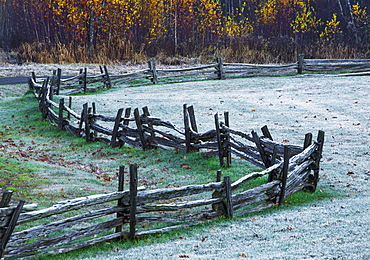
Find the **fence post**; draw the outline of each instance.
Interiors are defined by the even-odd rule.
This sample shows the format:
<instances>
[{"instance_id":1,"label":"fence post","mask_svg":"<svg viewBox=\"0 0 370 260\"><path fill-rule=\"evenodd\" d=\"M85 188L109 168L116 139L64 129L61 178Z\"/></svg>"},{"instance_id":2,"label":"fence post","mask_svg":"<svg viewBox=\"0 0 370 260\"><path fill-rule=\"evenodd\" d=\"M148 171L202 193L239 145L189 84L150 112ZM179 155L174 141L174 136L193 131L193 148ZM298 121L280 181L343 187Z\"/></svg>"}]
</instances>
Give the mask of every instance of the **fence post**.
<instances>
[{"instance_id":1,"label":"fence post","mask_svg":"<svg viewBox=\"0 0 370 260\"><path fill-rule=\"evenodd\" d=\"M148 128L147 130L150 134L149 144L151 142L153 142L151 141L155 139L155 133L152 122L150 121L152 120L148 120L148 124L147 122ZM146 117L150 117L150 115L149 110L147 106L146 106L142 108L143 111L143 115Z\"/></svg>"},{"instance_id":2,"label":"fence post","mask_svg":"<svg viewBox=\"0 0 370 260\"><path fill-rule=\"evenodd\" d=\"M187 106L187 110L188 112L191 125L193 131L197 133L198 131L198 130L195 117L194 110L193 106L189 106L188 108Z\"/></svg>"},{"instance_id":3,"label":"fence post","mask_svg":"<svg viewBox=\"0 0 370 260\"><path fill-rule=\"evenodd\" d=\"M299 54L298 57L298 68L297 70L298 74L302 74L303 73L304 61L304 54Z\"/></svg>"},{"instance_id":4,"label":"fence post","mask_svg":"<svg viewBox=\"0 0 370 260\"><path fill-rule=\"evenodd\" d=\"M80 76L79 84L80 88L82 88L85 95L87 91L87 68L83 69L80 69L79 74L80 72L79 78Z\"/></svg>"},{"instance_id":5,"label":"fence post","mask_svg":"<svg viewBox=\"0 0 370 260\"><path fill-rule=\"evenodd\" d=\"M264 150L260 141L258 134L254 131L252 131L252 135L254 139L254 141L257 147L263 162L266 168L270 167L270 163Z\"/></svg>"},{"instance_id":6,"label":"fence post","mask_svg":"<svg viewBox=\"0 0 370 260\"><path fill-rule=\"evenodd\" d=\"M303 149L305 149L312 144L312 133L308 133L305 135L304 146L303 144Z\"/></svg>"},{"instance_id":7,"label":"fence post","mask_svg":"<svg viewBox=\"0 0 370 260\"><path fill-rule=\"evenodd\" d=\"M52 100L53 100L54 93L55 89L56 81L57 80L56 77L57 77L56 75L57 71L55 70L53 70L53 75L51 76L50 85L49 99Z\"/></svg>"},{"instance_id":8,"label":"fence post","mask_svg":"<svg viewBox=\"0 0 370 260\"><path fill-rule=\"evenodd\" d=\"M143 151L144 150L148 149L148 146L145 134L143 129L142 126L141 118L140 117L138 108L137 107L134 111L135 122L136 122L138 133L141 141L142 147Z\"/></svg>"},{"instance_id":9,"label":"fence post","mask_svg":"<svg viewBox=\"0 0 370 260\"><path fill-rule=\"evenodd\" d=\"M273 151L271 159L271 165L275 165L276 161L276 160L278 149L277 145L274 145ZM273 181L276 177L277 173L277 170L274 170L270 172L268 178L268 182L269 182Z\"/></svg>"},{"instance_id":10,"label":"fence post","mask_svg":"<svg viewBox=\"0 0 370 260\"><path fill-rule=\"evenodd\" d=\"M218 152L220 164L221 167L224 167L224 159L222 145L221 135L220 131L220 127L218 114L217 112L214 116L215 120L216 138L217 138L218 148Z\"/></svg>"},{"instance_id":11,"label":"fence post","mask_svg":"<svg viewBox=\"0 0 370 260\"><path fill-rule=\"evenodd\" d=\"M158 79L156 67L156 60L153 56L150 61L148 61L149 68L152 74L152 78L151 80L153 84L158 84Z\"/></svg>"},{"instance_id":12,"label":"fence post","mask_svg":"<svg viewBox=\"0 0 370 260\"><path fill-rule=\"evenodd\" d=\"M230 176L226 176L224 177L224 181L226 196L226 213L227 217L232 218L233 218L234 214L233 208L232 197L231 183Z\"/></svg>"},{"instance_id":13,"label":"fence post","mask_svg":"<svg viewBox=\"0 0 370 260\"><path fill-rule=\"evenodd\" d=\"M112 136L110 144L110 148L111 147L113 148L117 146L116 142L118 134L118 132L120 124L123 111L123 108L120 108L117 113L116 119L115 120L115 124L113 129Z\"/></svg>"},{"instance_id":14,"label":"fence post","mask_svg":"<svg viewBox=\"0 0 370 260\"><path fill-rule=\"evenodd\" d=\"M220 164L221 167L224 167L224 158L226 158L227 167L229 167L231 163L231 156L229 144L229 133L227 133L221 132L220 128L222 123L219 122L219 118L217 112L215 115L215 119L216 135L218 146L218 152ZM224 113L225 118L226 126L229 126L229 116L228 111Z\"/></svg>"},{"instance_id":15,"label":"fence post","mask_svg":"<svg viewBox=\"0 0 370 260\"><path fill-rule=\"evenodd\" d=\"M83 79L82 77L83 81L83 88L85 94L87 91L87 68L85 68L83 72Z\"/></svg>"},{"instance_id":16,"label":"fence post","mask_svg":"<svg viewBox=\"0 0 370 260\"><path fill-rule=\"evenodd\" d=\"M216 69L217 71L218 79L223 80L221 79L225 79L225 75L223 65L222 59L221 57L217 57L216 59L217 63Z\"/></svg>"},{"instance_id":17,"label":"fence post","mask_svg":"<svg viewBox=\"0 0 370 260\"><path fill-rule=\"evenodd\" d=\"M83 69L80 69L79 72L79 88L82 88L84 90L82 77L81 76L83 72Z\"/></svg>"},{"instance_id":18,"label":"fence post","mask_svg":"<svg viewBox=\"0 0 370 260\"><path fill-rule=\"evenodd\" d=\"M0 208L7 207L8 207L13 193L13 191L9 190L7 190L3 192L2 197L0 201Z\"/></svg>"},{"instance_id":19,"label":"fence post","mask_svg":"<svg viewBox=\"0 0 370 260\"><path fill-rule=\"evenodd\" d=\"M82 121L85 123L85 137L87 142L89 142L91 141L90 124L89 114L88 103L85 103L83 106L83 116L81 117ZM81 123L80 128L82 125Z\"/></svg>"},{"instance_id":20,"label":"fence post","mask_svg":"<svg viewBox=\"0 0 370 260\"><path fill-rule=\"evenodd\" d=\"M227 161L227 167L230 167L231 163L231 157L230 138L230 134L228 130L225 134L224 132L224 140L222 141L226 141L226 146L223 145L224 150L225 149ZM230 127L229 112L225 111L224 113L225 125L228 127Z\"/></svg>"},{"instance_id":21,"label":"fence post","mask_svg":"<svg viewBox=\"0 0 370 260\"><path fill-rule=\"evenodd\" d=\"M0 259L3 259L5 253L5 249L10 237L13 232L18 220L20 214L22 210L25 203L25 201L24 200L20 200L18 205L14 212L13 213L11 219L5 232L0 241Z\"/></svg>"},{"instance_id":22,"label":"fence post","mask_svg":"<svg viewBox=\"0 0 370 260\"><path fill-rule=\"evenodd\" d=\"M191 151L191 135L189 121L189 116L186 103L185 105L184 103L183 107L184 123L185 132L185 136L186 150L187 153Z\"/></svg>"},{"instance_id":23,"label":"fence post","mask_svg":"<svg viewBox=\"0 0 370 260\"><path fill-rule=\"evenodd\" d=\"M221 181L222 171L223 170L218 170L217 173L216 178L216 182L220 182Z\"/></svg>"},{"instance_id":24,"label":"fence post","mask_svg":"<svg viewBox=\"0 0 370 260\"><path fill-rule=\"evenodd\" d=\"M121 165L120 164L119 170L118 187L118 192L120 192L124 191L124 172L125 166ZM121 226L117 226L115 232L117 233L122 232L122 224ZM119 199L117 205L117 207L123 207L122 199ZM121 212L118 212L117 215L117 219L125 215Z\"/></svg>"},{"instance_id":25,"label":"fence post","mask_svg":"<svg viewBox=\"0 0 370 260\"><path fill-rule=\"evenodd\" d=\"M95 118L96 112L96 103L94 102L92 102L92 123L95 123L96 121L96 116ZM94 129L93 135L94 139L95 140L98 135L98 132Z\"/></svg>"},{"instance_id":26,"label":"fence post","mask_svg":"<svg viewBox=\"0 0 370 260\"><path fill-rule=\"evenodd\" d=\"M313 165L314 176L313 185L313 192L316 190L317 184L319 180L320 162L320 161L322 157L322 153L323 149L325 132L321 130L319 130L317 140L318 145L316 153L314 154L315 158L315 162Z\"/></svg>"},{"instance_id":27,"label":"fence post","mask_svg":"<svg viewBox=\"0 0 370 260\"><path fill-rule=\"evenodd\" d=\"M219 203L216 203L212 204L212 208L214 211L218 211L225 208L223 202ZM222 195L222 189L216 189L212 194L212 198L220 198ZM216 182L221 182L222 172L222 170L218 170L217 173L216 178Z\"/></svg>"},{"instance_id":28,"label":"fence post","mask_svg":"<svg viewBox=\"0 0 370 260\"><path fill-rule=\"evenodd\" d=\"M61 70L59 67L57 70L56 83L55 81L56 89L56 95L59 95L60 93L61 77Z\"/></svg>"},{"instance_id":29,"label":"fence post","mask_svg":"<svg viewBox=\"0 0 370 260\"><path fill-rule=\"evenodd\" d=\"M137 165L135 164L131 164L130 167L130 225L129 238L134 241L136 230L136 218L137 204L136 206L137 200L137 188L138 184Z\"/></svg>"},{"instance_id":30,"label":"fence post","mask_svg":"<svg viewBox=\"0 0 370 260\"><path fill-rule=\"evenodd\" d=\"M45 88L46 79L45 79L42 84L41 89L40 87L40 92L38 94L39 105L39 109L42 114L42 118L44 119L44 110L43 112L45 103L44 100L44 95L46 91L45 90L46 86Z\"/></svg>"},{"instance_id":31,"label":"fence post","mask_svg":"<svg viewBox=\"0 0 370 260\"><path fill-rule=\"evenodd\" d=\"M128 126L130 121L129 121L128 117L129 119L131 112L131 108L126 108L125 111L125 116L124 116L125 118L123 122L123 126L124 125Z\"/></svg>"},{"instance_id":32,"label":"fence post","mask_svg":"<svg viewBox=\"0 0 370 260\"><path fill-rule=\"evenodd\" d=\"M36 82L36 76L34 70L32 73L31 71L31 76L34 82Z\"/></svg>"},{"instance_id":33,"label":"fence post","mask_svg":"<svg viewBox=\"0 0 370 260\"><path fill-rule=\"evenodd\" d=\"M112 86L109 73L108 74L108 70L106 66L106 65L103 66L105 75L105 80L104 85L105 83L106 88L110 89Z\"/></svg>"},{"instance_id":34,"label":"fence post","mask_svg":"<svg viewBox=\"0 0 370 260\"><path fill-rule=\"evenodd\" d=\"M266 125L262 127L261 130L263 134L263 136L271 140L272 141L273 139L271 134L267 126L268 125Z\"/></svg>"},{"instance_id":35,"label":"fence post","mask_svg":"<svg viewBox=\"0 0 370 260\"><path fill-rule=\"evenodd\" d=\"M68 106L71 110L72 106L72 98L70 95L69 98ZM71 119L71 115L69 111L68 110L68 114L67 117L69 121Z\"/></svg>"},{"instance_id":36,"label":"fence post","mask_svg":"<svg viewBox=\"0 0 370 260\"><path fill-rule=\"evenodd\" d=\"M63 98L59 100L59 112L58 127L59 129L63 129L63 125L64 119L63 119L64 103L65 103L64 98Z\"/></svg>"},{"instance_id":37,"label":"fence post","mask_svg":"<svg viewBox=\"0 0 370 260\"><path fill-rule=\"evenodd\" d=\"M290 151L288 147L286 146L284 146L284 159L282 172L281 181L281 189L280 193L279 200L278 204L281 205L284 203L286 186L288 170L289 166Z\"/></svg>"},{"instance_id":38,"label":"fence post","mask_svg":"<svg viewBox=\"0 0 370 260\"><path fill-rule=\"evenodd\" d=\"M42 87L41 96L40 109L42 113L42 118L44 121L47 117L48 111L47 99L48 85L50 79L49 77L45 80L44 81Z\"/></svg>"}]
</instances>

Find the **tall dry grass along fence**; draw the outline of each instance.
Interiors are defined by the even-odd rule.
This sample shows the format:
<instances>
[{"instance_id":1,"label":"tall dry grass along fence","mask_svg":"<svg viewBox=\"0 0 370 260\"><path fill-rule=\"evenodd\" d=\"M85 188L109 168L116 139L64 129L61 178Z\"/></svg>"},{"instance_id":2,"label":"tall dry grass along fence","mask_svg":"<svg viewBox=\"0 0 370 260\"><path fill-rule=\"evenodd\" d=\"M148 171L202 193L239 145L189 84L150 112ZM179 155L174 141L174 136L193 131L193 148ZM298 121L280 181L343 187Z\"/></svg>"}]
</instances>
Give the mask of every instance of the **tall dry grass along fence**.
<instances>
[{"instance_id":1,"label":"tall dry grass along fence","mask_svg":"<svg viewBox=\"0 0 370 260\"><path fill-rule=\"evenodd\" d=\"M88 141L102 141L114 147L126 144L143 150L150 149L173 148L185 151L198 151L210 155L219 157L221 166L229 166L232 162L231 153L260 167L262 171L248 174L233 182L228 175L223 177L221 170L217 172L216 182L163 189L149 190L138 186L138 171L135 164L130 165L130 182L128 191L123 190L124 176L124 166L119 167L119 179L117 191L109 194L98 194L59 202L52 207L36 210L36 205L27 205L21 200L17 206L8 206L12 192L5 192L0 203L0 257L31 258L41 254L48 255L61 253L116 239L134 239L144 235L155 234L179 228L192 226L225 216L230 218L283 204L285 198L299 191L315 192L319 178L320 162L324 141L324 132L319 131L315 142L311 134L306 134L303 146L274 142L270 132L266 126L262 128L262 136L253 131L249 134L231 128L228 113L224 114L223 122L215 113L215 128L199 134L193 106L183 105L184 127L178 127L170 122L151 116L148 108L144 107L141 114L138 109L134 109L133 116L130 108L118 110L116 117L97 114L95 105L84 104L79 113L71 109L72 100L70 96L68 102L61 98L58 102L53 101L51 80L45 80L41 86L30 77L29 86L34 92L43 118L56 126ZM254 180L262 180L253 186Z\"/></svg>"},{"instance_id":2,"label":"tall dry grass along fence","mask_svg":"<svg viewBox=\"0 0 370 260\"><path fill-rule=\"evenodd\" d=\"M87 69L80 69L79 73L75 76L66 78L62 76L62 72L59 68L49 78L52 89L52 93L66 95L80 93L92 92L102 88L108 89L114 86L123 84L130 86L157 84L194 81L205 80L220 80L230 78L238 78L258 76L275 76L301 74L305 72L312 73L322 73L345 72L350 73L350 75L367 75L370 71L370 60L366 59L304 59L304 55L300 54L296 63L286 64L263 64L224 63L220 57L216 58L216 63L194 67L174 69L157 69L155 57L148 61L148 68L134 72L118 75L110 75L107 66L100 66L101 74L95 75L88 75ZM37 79L33 72L33 81L41 83L46 79Z\"/></svg>"}]
</instances>

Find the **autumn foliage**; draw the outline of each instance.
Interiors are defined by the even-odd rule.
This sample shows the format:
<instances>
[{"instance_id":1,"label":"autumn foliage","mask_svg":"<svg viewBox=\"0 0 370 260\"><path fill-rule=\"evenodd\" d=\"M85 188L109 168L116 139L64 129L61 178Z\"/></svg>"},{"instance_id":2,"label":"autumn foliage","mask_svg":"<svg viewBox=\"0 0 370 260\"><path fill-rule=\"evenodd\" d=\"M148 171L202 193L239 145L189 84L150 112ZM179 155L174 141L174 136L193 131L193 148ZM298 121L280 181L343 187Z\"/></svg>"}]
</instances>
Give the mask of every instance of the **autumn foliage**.
<instances>
[{"instance_id":1,"label":"autumn foliage","mask_svg":"<svg viewBox=\"0 0 370 260\"><path fill-rule=\"evenodd\" d=\"M230 59L262 62L269 57L275 57L275 63L295 59L296 53L305 52L315 57L336 56L335 51L344 50L339 56L367 56L369 21L367 10L370 5L368 1L340 0L212 0L85 0L0 0L0 47L7 49L19 48L24 59L40 61L35 53L43 53L56 62L66 61L73 56L74 61L125 60L133 61L140 56L154 56L160 54L167 56L180 56L220 55Z\"/></svg>"}]
</instances>

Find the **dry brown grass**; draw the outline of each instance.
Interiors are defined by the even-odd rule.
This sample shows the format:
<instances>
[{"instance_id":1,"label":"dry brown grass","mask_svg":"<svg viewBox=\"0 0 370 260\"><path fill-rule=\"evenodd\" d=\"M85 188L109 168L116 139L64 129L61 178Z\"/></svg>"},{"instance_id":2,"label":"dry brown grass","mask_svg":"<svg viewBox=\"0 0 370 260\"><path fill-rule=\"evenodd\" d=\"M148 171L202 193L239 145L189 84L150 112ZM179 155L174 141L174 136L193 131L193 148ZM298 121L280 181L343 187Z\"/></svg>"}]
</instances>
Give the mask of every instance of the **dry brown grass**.
<instances>
[{"instance_id":1,"label":"dry brown grass","mask_svg":"<svg viewBox=\"0 0 370 260\"><path fill-rule=\"evenodd\" d=\"M340 59L351 58L368 58L370 54L365 48L362 49L341 44L317 43L305 46L299 46L291 38L281 38L268 40L260 38L248 39L232 41L221 46L211 45L204 49L198 53L193 52L188 55L169 56L165 50L156 54L157 59L164 64L175 65L180 65L184 63L207 63L214 62L215 57L219 56L223 58L225 62L260 63L262 64L275 63L286 63L295 62L299 53L304 53L307 58L321 58L325 59L334 58ZM110 64L120 62L131 64L144 64L151 57L148 54L147 46L143 43L139 48L135 48L133 43L122 41L113 41L104 43L95 48L93 57L88 57L87 49L84 45L64 44L51 45L43 43L24 43L16 50L22 61L27 62L64 64L79 63Z\"/></svg>"},{"instance_id":2,"label":"dry brown grass","mask_svg":"<svg viewBox=\"0 0 370 260\"><path fill-rule=\"evenodd\" d=\"M109 64L119 61L128 61L134 64L144 63L148 58L143 51L135 52L130 43L120 42L114 45L110 44L104 44L95 49L93 57L88 57L88 55L86 47L81 45L75 46L72 44L64 44L50 45L42 43L23 43L17 50L21 59L25 62L48 63L66 64L71 63L86 63Z\"/></svg>"}]
</instances>

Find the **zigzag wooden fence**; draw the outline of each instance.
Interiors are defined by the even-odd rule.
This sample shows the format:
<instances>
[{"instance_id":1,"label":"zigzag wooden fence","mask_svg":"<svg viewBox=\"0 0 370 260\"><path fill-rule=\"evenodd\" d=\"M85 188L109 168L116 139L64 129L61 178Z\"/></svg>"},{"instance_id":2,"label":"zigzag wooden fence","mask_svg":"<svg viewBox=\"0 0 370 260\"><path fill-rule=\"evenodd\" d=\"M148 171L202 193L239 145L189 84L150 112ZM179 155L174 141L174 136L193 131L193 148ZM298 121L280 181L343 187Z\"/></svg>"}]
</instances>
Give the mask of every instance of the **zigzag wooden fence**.
<instances>
[{"instance_id":1,"label":"zigzag wooden fence","mask_svg":"<svg viewBox=\"0 0 370 260\"><path fill-rule=\"evenodd\" d=\"M108 194L101 194L60 202L49 208L28 212L24 210L34 210L35 205L25 205L25 201L21 201L17 207L8 207L10 192L5 193L0 203L0 257L31 258L40 254L57 254L115 239L133 239L139 236L164 232L178 228L191 226L224 216L231 217L257 211L282 204L285 198L301 190L314 192L319 180L319 167L324 141L324 132L319 131L317 141L313 142L311 134L307 134L303 146L281 144L273 141L267 126L262 128L262 137L253 131L249 134L231 129L228 113L224 114L224 122L220 122L219 115L215 113L215 128L204 133L198 133L193 107L183 106L184 126L180 128L170 122L151 116L146 106L141 115L137 108L131 117L131 109L119 109L116 116L112 117L96 114L95 104L90 107L85 103L80 114L71 109L71 96L67 105L63 98L57 103L53 101L52 87L46 79L41 86L30 77L29 83L38 101L42 117L54 125L88 141L102 141L114 147L127 144L143 150L171 147L185 151L199 151L218 156L222 167L231 164L231 154L236 155L262 168L262 171L248 174L238 180L232 181L227 175L222 179L220 170L217 174L217 181L204 184L196 184L182 187L154 190L148 190L138 187L137 165L130 165L130 191L123 190L124 166L120 167L118 191ZM252 180L264 178L264 184L248 187Z\"/></svg>"},{"instance_id":2,"label":"zigzag wooden fence","mask_svg":"<svg viewBox=\"0 0 370 260\"><path fill-rule=\"evenodd\" d=\"M230 154L232 153L262 168L267 168L273 164L283 155L284 145L273 141L267 126L262 128L262 138L254 131L250 134L229 128L230 121L227 111L224 115L224 122L219 122L219 115L215 113L215 128L199 134L193 106L183 105L183 118L184 124L181 128L168 121L163 120L160 118L151 116L148 108L144 107L141 115L137 107L132 113L131 108L119 109L115 117L106 116L96 113L96 106L94 102L91 107L87 103L83 105L80 114L71 109L72 97L69 97L68 104L62 97L58 103L52 101L52 88L46 79L43 85L36 84L31 77L29 84L39 102L39 106L43 119L47 119L51 124L76 136L85 138L87 142L96 141L104 142L113 147L122 146L126 144L142 150L164 148L174 148L184 151L200 151L211 156L220 156L220 166L224 166L225 157L227 165L231 163ZM293 155L302 152L302 147L289 145Z\"/></svg>"},{"instance_id":3,"label":"zigzag wooden fence","mask_svg":"<svg viewBox=\"0 0 370 260\"><path fill-rule=\"evenodd\" d=\"M28 259L42 254L49 255L62 253L108 241L119 239L133 239L141 236L165 232L179 228L188 227L209 221L224 216L231 218L237 216L266 209L283 203L285 198L298 191L305 190L313 191L317 184L319 167L323 142L323 133L319 132L318 142L310 144L300 153L291 157L289 147L284 146L284 155L283 160L260 172L249 173L233 183L227 175L221 181L221 170L217 174L217 181L204 184L154 190L147 190L138 186L138 179L137 168L135 164L130 165L130 187L128 191L123 190L124 167L120 166L118 191L108 194L94 195L60 202L51 207L35 211L20 213L26 209L33 209L34 205L26 205L22 200L17 207L7 207L3 202L0 211L0 257L13 257L17 259ZM245 188L252 180L268 175L267 183L251 188ZM8 194L4 194L2 201L10 201ZM13 233L15 226L18 230Z\"/></svg>"},{"instance_id":4,"label":"zigzag wooden fence","mask_svg":"<svg viewBox=\"0 0 370 260\"><path fill-rule=\"evenodd\" d=\"M49 79L53 94L62 94L66 95L96 91L98 89L108 89L117 85L124 84L132 86L181 82L197 81L202 80L220 80L228 78L242 78L255 76L284 75L288 75L301 74L305 72L318 72L322 73L333 72L350 72L350 75L357 75L368 74L370 66L370 59L305 59L302 53L298 58L297 62L288 64L257 64L235 63L224 63L220 57L216 58L216 63L194 67L174 69L157 69L155 57L148 61L148 68L134 72L117 75L111 75L108 71L107 66L100 66L101 73L97 75L88 75L87 69L80 69L79 74L72 77L62 77L62 71L59 69L54 71L53 75L49 77ZM44 81L44 79L37 79L33 72L33 81L39 83Z\"/></svg>"}]
</instances>

